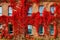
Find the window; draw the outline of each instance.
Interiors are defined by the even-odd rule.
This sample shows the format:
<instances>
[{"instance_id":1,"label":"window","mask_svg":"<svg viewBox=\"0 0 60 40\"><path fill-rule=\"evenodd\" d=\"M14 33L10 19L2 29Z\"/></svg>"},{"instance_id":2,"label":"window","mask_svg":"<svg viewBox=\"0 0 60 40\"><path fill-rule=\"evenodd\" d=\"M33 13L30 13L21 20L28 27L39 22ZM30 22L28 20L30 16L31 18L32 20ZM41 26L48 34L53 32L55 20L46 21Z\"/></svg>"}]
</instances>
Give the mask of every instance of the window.
<instances>
[{"instance_id":1,"label":"window","mask_svg":"<svg viewBox=\"0 0 60 40\"><path fill-rule=\"evenodd\" d=\"M30 34L31 36L32 32L32 25L28 25L28 34Z\"/></svg>"},{"instance_id":2,"label":"window","mask_svg":"<svg viewBox=\"0 0 60 40\"><path fill-rule=\"evenodd\" d=\"M56 7L52 6L50 8L51 13L54 14L55 8Z\"/></svg>"},{"instance_id":3,"label":"window","mask_svg":"<svg viewBox=\"0 0 60 40\"><path fill-rule=\"evenodd\" d=\"M53 35L54 33L54 25L52 24L50 24L50 34Z\"/></svg>"},{"instance_id":4,"label":"window","mask_svg":"<svg viewBox=\"0 0 60 40\"><path fill-rule=\"evenodd\" d=\"M44 29L43 25L40 25L39 30L39 34L42 35L44 34Z\"/></svg>"},{"instance_id":5,"label":"window","mask_svg":"<svg viewBox=\"0 0 60 40\"><path fill-rule=\"evenodd\" d=\"M43 16L44 6L42 5L40 6L39 7L40 16Z\"/></svg>"},{"instance_id":6,"label":"window","mask_svg":"<svg viewBox=\"0 0 60 40\"><path fill-rule=\"evenodd\" d=\"M0 16L2 16L2 7L0 5Z\"/></svg>"},{"instance_id":7,"label":"window","mask_svg":"<svg viewBox=\"0 0 60 40\"><path fill-rule=\"evenodd\" d=\"M28 11L28 16L31 16L32 14L32 7L30 7Z\"/></svg>"},{"instance_id":8,"label":"window","mask_svg":"<svg viewBox=\"0 0 60 40\"><path fill-rule=\"evenodd\" d=\"M0 24L0 29L2 29L2 24Z\"/></svg>"},{"instance_id":9,"label":"window","mask_svg":"<svg viewBox=\"0 0 60 40\"><path fill-rule=\"evenodd\" d=\"M10 34L13 33L13 28L12 27L13 25L12 24L8 24L9 32Z\"/></svg>"},{"instance_id":10,"label":"window","mask_svg":"<svg viewBox=\"0 0 60 40\"><path fill-rule=\"evenodd\" d=\"M2 24L0 24L0 35L2 32Z\"/></svg>"},{"instance_id":11,"label":"window","mask_svg":"<svg viewBox=\"0 0 60 40\"><path fill-rule=\"evenodd\" d=\"M8 14L10 16L12 16L12 7L7 8L9 9Z\"/></svg>"}]
</instances>

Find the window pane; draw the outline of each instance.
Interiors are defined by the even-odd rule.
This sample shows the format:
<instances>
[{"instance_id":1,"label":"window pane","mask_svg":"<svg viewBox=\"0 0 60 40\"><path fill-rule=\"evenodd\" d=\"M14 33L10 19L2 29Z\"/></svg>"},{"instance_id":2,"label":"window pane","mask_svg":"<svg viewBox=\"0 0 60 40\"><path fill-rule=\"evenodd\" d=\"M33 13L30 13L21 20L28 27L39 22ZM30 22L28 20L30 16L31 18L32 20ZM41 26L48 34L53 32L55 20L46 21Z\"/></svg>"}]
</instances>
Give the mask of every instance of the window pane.
<instances>
[{"instance_id":1,"label":"window pane","mask_svg":"<svg viewBox=\"0 0 60 40\"><path fill-rule=\"evenodd\" d=\"M9 7L9 11L8 15L11 16L12 16L12 7Z\"/></svg>"},{"instance_id":2,"label":"window pane","mask_svg":"<svg viewBox=\"0 0 60 40\"><path fill-rule=\"evenodd\" d=\"M28 34L32 34L32 25L28 25Z\"/></svg>"},{"instance_id":3,"label":"window pane","mask_svg":"<svg viewBox=\"0 0 60 40\"><path fill-rule=\"evenodd\" d=\"M32 14L32 7L30 7L28 12L28 16L31 16Z\"/></svg>"},{"instance_id":4,"label":"window pane","mask_svg":"<svg viewBox=\"0 0 60 40\"><path fill-rule=\"evenodd\" d=\"M8 25L9 31L10 34L14 32L13 31L12 24L10 24Z\"/></svg>"},{"instance_id":5,"label":"window pane","mask_svg":"<svg viewBox=\"0 0 60 40\"><path fill-rule=\"evenodd\" d=\"M52 24L50 26L50 34L53 35L54 33L54 28Z\"/></svg>"},{"instance_id":6,"label":"window pane","mask_svg":"<svg viewBox=\"0 0 60 40\"><path fill-rule=\"evenodd\" d=\"M12 13L9 13L9 16L12 16Z\"/></svg>"},{"instance_id":7,"label":"window pane","mask_svg":"<svg viewBox=\"0 0 60 40\"><path fill-rule=\"evenodd\" d=\"M39 30L39 34L43 34L44 31L43 26L44 25L40 25Z\"/></svg>"},{"instance_id":8,"label":"window pane","mask_svg":"<svg viewBox=\"0 0 60 40\"><path fill-rule=\"evenodd\" d=\"M42 12L41 14L40 12L40 16L43 16Z\"/></svg>"},{"instance_id":9,"label":"window pane","mask_svg":"<svg viewBox=\"0 0 60 40\"><path fill-rule=\"evenodd\" d=\"M0 24L0 35L2 32L2 24Z\"/></svg>"},{"instance_id":10,"label":"window pane","mask_svg":"<svg viewBox=\"0 0 60 40\"><path fill-rule=\"evenodd\" d=\"M0 24L0 29L2 29L2 24Z\"/></svg>"},{"instance_id":11,"label":"window pane","mask_svg":"<svg viewBox=\"0 0 60 40\"><path fill-rule=\"evenodd\" d=\"M0 7L0 16L2 16L2 7Z\"/></svg>"},{"instance_id":12,"label":"window pane","mask_svg":"<svg viewBox=\"0 0 60 40\"><path fill-rule=\"evenodd\" d=\"M40 15L41 17L44 9L44 6L40 6L39 9Z\"/></svg>"},{"instance_id":13,"label":"window pane","mask_svg":"<svg viewBox=\"0 0 60 40\"><path fill-rule=\"evenodd\" d=\"M51 13L54 13L55 7L53 6L52 5L50 9Z\"/></svg>"}]
</instances>

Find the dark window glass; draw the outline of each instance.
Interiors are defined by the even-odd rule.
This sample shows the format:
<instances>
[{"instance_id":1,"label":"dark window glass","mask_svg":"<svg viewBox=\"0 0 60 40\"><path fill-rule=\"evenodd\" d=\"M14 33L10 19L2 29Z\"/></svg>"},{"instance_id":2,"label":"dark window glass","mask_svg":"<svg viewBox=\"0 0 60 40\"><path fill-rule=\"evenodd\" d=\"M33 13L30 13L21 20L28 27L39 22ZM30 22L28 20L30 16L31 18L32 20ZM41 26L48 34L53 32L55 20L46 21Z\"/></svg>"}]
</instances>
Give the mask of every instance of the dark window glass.
<instances>
[{"instance_id":1,"label":"dark window glass","mask_svg":"<svg viewBox=\"0 0 60 40\"><path fill-rule=\"evenodd\" d=\"M50 26L50 34L53 35L54 33L54 27L52 23Z\"/></svg>"},{"instance_id":2,"label":"dark window glass","mask_svg":"<svg viewBox=\"0 0 60 40\"><path fill-rule=\"evenodd\" d=\"M0 29L2 29L2 24L0 24Z\"/></svg>"},{"instance_id":3,"label":"dark window glass","mask_svg":"<svg viewBox=\"0 0 60 40\"><path fill-rule=\"evenodd\" d=\"M39 34L43 34L44 30L43 25L40 25L39 30Z\"/></svg>"},{"instance_id":4,"label":"dark window glass","mask_svg":"<svg viewBox=\"0 0 60 40\"><path fill-rule=\"evenodd\" d=\"M12 32L13 34L13 30L12 26L14 25L10 24L8 26L10 35Z\"/></svg>"},{"instance_id":5,"label":"dark window glass","mask_svg":"<svg viewBox=\"0 0 60 40\"><path fill-rule=\"evenodd\" d=\"M2 32L2 24L0 24L0 35Z\"/></svg>"}]
</instances>

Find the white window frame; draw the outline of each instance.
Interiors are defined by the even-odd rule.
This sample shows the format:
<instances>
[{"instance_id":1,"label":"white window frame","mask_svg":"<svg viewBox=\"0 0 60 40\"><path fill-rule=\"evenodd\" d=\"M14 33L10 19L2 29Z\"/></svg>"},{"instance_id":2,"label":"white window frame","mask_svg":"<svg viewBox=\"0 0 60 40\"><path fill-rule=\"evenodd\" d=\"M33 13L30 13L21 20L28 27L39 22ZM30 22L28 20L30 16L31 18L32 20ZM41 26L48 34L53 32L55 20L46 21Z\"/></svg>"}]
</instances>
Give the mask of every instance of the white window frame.
<instances>
[{"instance_id":1,"label":"white window frame","mask_svg":"<svg viewBox=\"0 0 60 40\"><path fill-rule=\"evenodd\" d=\"M8 9L8 16L12 16L13 11L12 7L9 6Z\"/></svg>"},{"instance_id":2,"label":"white window frame","mask_svg":"<svg viewBox=\"0 0 60 40\"><path fill-rule=\"evenodd\" d=\"M0 13L1 11L0 16L2 16L2 6L0 6Z\"/></svg>"},{"instance_id":3,"label":"white window frame","mask_svg":"<svg viewBox=\"0 0 60 40\"><path fill-rule=\"evenodd\" d=\"M28 31L30 26L31 31L32 29L32 25L28 25ZM33 33L29 34L29 35L33 35L31 34Z\"/></svg>"}]
</instances>

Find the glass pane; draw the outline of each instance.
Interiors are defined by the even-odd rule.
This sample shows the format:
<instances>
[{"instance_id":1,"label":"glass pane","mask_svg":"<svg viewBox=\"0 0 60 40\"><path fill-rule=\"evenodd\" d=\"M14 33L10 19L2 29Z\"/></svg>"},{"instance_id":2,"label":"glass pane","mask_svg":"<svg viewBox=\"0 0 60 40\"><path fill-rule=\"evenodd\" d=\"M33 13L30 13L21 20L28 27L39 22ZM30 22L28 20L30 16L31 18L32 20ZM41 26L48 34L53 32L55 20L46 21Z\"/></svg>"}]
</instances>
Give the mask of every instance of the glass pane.
<instances>
[{"instance_id":1,"label":"glass pane","mask_svg":"<svg viewBox=\"0 0 60 40\"><path fill-rule=\"evenodd\" d=\"M40 6L39 9L40 15L41 17L44 9L44 6Z\"/></svg>"},{"instance_id":2,"label":"glass pane","mask_svg":"<svg viewBox=\"0 0 60 40\"><path fill-rule=\"evenodd\" d=\"M12 24L10 24L8 25L9 31L10 34L14 32L13 31Z\"/></svg>"},{"instance_id":3,"label":"glass pane","mask_svg":"<svg viewBox=\"0 0 60 40\"><path fill-rule=\"evenodd\" d=\"M2 7L0 7L0 16L2 16Z\"/></svg>"},{"instance_id":4,"label":"glass pane","mask_svg":"<svg viewBox=\"0 0 60 40\"><path fill-rule=\"evenodd\" d=\"M43 34L43 27L44 26L40 25L39 30L39 34Z\"/></svg>"},{"instance_id":5,"label":"glass pane","mask_svg":"<svg viewBox=\"0 0 60 40\"><path fill-rule=\"evenodd\" d=\"M32 34L32 25L28 25L28 34Z\"/></svg>"},{"instance_id":6,"label":"glass pane","mask_svg":"<svg viewBox=\"0 0 60 40\"><path fill-rule=\"evenodd\" d=\"M30 29L28 29L28 34L31 34L32 32L32 30Z\"/></svg>"},{"instance_id":7,"label":"glass pane","mask_svg":"<svg viewBox=\"0 0 60 40\"><path fill-rule=\"evenodd\" d=\"M28 16L31 16L32 14L33 13L28 13Z\"/></svg>"},{"instance_id":8,"label":"glass pane","mask_svg":"<svg viewBox=\"0 0 60 40\"><path fill-rule=\"evenodd\" d=\"M0 29L2 29L2 24L0 24Z\"/></svg>"},{"instance_id":9,"label":"glass pane","mask_svg":"<svg viewBox=\"0 0 60 40\"><path fill-rule=\"evenodd\" d=\"M54 13L55 7L53 5L50 9L51 13Z\"/></svg>"},{"instance_id":10,"label":"glass pane","mask_svg":"<svg viewBox=\"0 0 60 40\"><path fill-rule=\"evenodd\" d=\"M2 32L2 27L3 27L1 23L0 25L0 35Z\"/></svg>"},{"instance_id":11,"label":"glass pane","mask_svg":"<svg viewBox=\"0 0 60 40\"><path fill-rule=\"evenodd\" d=\"M44 14L40 13L40 17L41 16Z\"/></svg>"},{"instance_id":12,"label":"glass pane","mask_svg":"<svg viewBox=\"0 0 60 40\"><path fill-rule=\"evenodd\" d=\"M31 16L32 12L32 7L30 7L28 12L28 16Z\"/></svg>"},{"instance_id":13,"label":"glass pane","mask_svg":"<svg viewBox=\"0 0 60 40\"><path fill-rule=\"evenodd\" d=\"M12 7L9 7L9 16L13 15L12 14Z\"/></svg>"},{"instance_id":14,"label":"glass pane","mask_svg":"<svg viewBox=\"0 0 60 40\"><path fill-rule=\"evenodd\" d=\"M0 16L2 16L2 13L0 13Z\"/></svg>"},{"instance_id":15,"label":"glass pane","mask_svg":"<svg viewBox=\"0 0 60 40\"><path fill-rule=\"evenodd\" d=\"M54 33L54 29L53 25L50 25L50 34L53 35Z\"/></svg>"},{"instance_id":16,"label":"glass pane","mask_svg":"<svg viewBox=\"0 0 60 40\"><path fill-rule=\"evenodd\" d=\"M10 16L12 16L12 13L7 14Z\"/></svg>"},{"instance_id":17,"label":"glass pane","mask_svg":"<svg viewBox=\"0 0 60 40\"><path fill-rule=\"evenodd\" d=\"M32 29L32 25L28 25L28 29Z\"/></svg>"}]
</instances>

